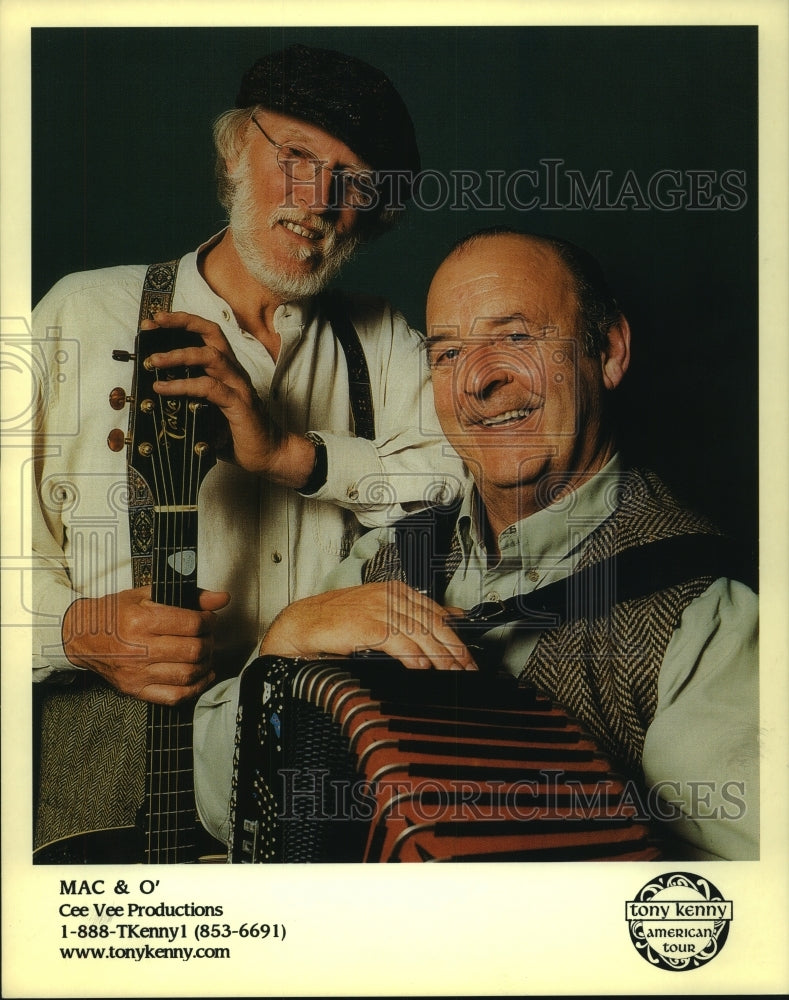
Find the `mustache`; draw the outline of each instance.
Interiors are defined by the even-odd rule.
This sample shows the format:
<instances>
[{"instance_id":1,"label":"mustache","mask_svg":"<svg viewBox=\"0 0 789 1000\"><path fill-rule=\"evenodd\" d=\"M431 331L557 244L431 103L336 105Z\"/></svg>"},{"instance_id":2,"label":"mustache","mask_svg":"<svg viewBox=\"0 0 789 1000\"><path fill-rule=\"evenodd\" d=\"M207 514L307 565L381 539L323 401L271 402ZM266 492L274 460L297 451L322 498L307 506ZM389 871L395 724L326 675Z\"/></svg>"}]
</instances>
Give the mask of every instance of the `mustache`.
<instances>
[{"instance_id":1,"label":"mustache","mask_svg":"<svg viewBox=\"0 0 789 1000\"><path fill-rule=\"evenodd\" d=\"M336 236L336 229L333 221L328 220L321 216L312 214L295 208L279 208L270 214L268 221L271 227L282 222L289 222L299 225L316 232L322 237L333 235Z\"/></svg>"},{"instance_id":2,"label":"mustache","mask_svg":"<svg viewBox=\"0 0 789 1000\"><path fill-rule=\"evenodd\" d=\"M315 249L319 251L323 257L331 259L338 253L343 263L352 254L359 242L358 234L349 233L338 233L334 220L297 209L278 208L270 214L267 223L272 230L280 223L286 222L298 225L317 234L316 245Z\"/></svg>"},{"instance_id":3,"label":"mustache","mask_svg":"<svg viewBox=\"0 0 789 1000\"><path fill-rule=\"evenodd\" d=\"M360 241L360 236L352 229L347 232L338 232L335 219L331 215L325 217L310 211L308 207L282 204L266 212L260 212L253 189L247 155L245 150L232 179L234 185L229 205L229 223L237 249L246 268L255 279L275 293L289 299L305 298L319 293L339 271L345 262L351 258ZM275 266L266 249L267 237L280 223L292 223L316 235L314 240L304 240L302 246L292 248L293 265L297 270L308 260L312 262L309 273L293 271L286 260Z\"/></svg>"}]
</instances>

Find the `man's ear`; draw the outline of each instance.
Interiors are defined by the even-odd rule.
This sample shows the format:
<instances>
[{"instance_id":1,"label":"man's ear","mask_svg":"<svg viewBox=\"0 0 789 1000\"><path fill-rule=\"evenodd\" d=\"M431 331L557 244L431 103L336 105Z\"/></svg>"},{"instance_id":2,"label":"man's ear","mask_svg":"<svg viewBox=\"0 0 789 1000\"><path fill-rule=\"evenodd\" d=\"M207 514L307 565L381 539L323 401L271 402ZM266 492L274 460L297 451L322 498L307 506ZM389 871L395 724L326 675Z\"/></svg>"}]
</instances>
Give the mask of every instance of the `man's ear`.
<instances>
[{"instance_id":1,"label":"man's ear","mask_svg":"<svg viewBox=\"0 0 789 1000\"><path fill-rule=\"evenodd\" d=\"M607 335L607 341L601 355L603 379L605 387L610 390L615 389L621 382L628 368L630 359L630 328L627 320L622 314L618 321L609 328Z\"/></svg>"},{"instance_id":2,"label":"man's ear","mask_svg":"<svg viewBox=\"0 0 789 1000\"><path fill-rule=\"evenodd\" d=\"M232 179L238 167L244 148L249 142L249 138L252 132L253 128L251 121L246 121L238 126L232 141L228 155L224 157L224 163L227 176Z\"/></svg>"}]
</instances>

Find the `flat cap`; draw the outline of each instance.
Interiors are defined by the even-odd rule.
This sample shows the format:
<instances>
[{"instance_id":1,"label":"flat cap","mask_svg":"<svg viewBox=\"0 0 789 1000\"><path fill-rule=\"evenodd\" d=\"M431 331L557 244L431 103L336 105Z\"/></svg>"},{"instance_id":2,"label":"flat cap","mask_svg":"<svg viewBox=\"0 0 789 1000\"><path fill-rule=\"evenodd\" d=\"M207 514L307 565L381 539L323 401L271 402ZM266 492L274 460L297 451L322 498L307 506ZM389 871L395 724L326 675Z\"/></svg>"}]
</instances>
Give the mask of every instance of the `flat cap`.
<instances>
[{"instance_id":1,"label":"flat cap","mask_svg":"<svg viewBox=\"0 0 789 1000\"><path fill-rule=\"evenodd\" d=\"M409 171L416 175L420 169L420 158L412 120L400 95L384 73L363 61L342 53L296 44L260 58L243 77L235 106L241 108L258 105L315 125L344 143L377 172Z\"/></svg>"}]
</instances>

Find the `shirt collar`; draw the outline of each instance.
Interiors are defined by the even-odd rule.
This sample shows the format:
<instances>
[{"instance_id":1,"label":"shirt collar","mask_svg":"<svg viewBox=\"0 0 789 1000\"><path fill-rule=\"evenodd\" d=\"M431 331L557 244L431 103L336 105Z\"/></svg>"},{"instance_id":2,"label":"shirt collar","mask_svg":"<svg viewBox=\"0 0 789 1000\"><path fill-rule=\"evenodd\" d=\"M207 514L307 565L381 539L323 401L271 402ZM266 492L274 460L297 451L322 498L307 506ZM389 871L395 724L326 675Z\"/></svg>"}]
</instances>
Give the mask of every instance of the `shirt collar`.
<instances>
[{"instance_id":1,"label":"shirt collar","mask_svg":"<svg viewBox=\"0 0 789 1000\"><path fill-rule=\"evenodd\" d=\"M618 486L622 471L621 457L617 452L598 473L555 503L504 529L499 537L499 552L517 550L531 563L549 558L560 558L572 551L614 511L617 502ZM463 497L457 521L456 533L464 555L468 557L474 549L484 552L484 508L476 486L472 484Z\"/></svg>"},{"instance_id":2,"label":"shirt collar","mask_svg":"<svg viewBox=\"0 0 789 1000\"><path fill-rule=\"evenodd\" d=\"M288 302L279 306L275 312L274 323L278 333L300 332L311 324L318 314L319 295L301 300ZM228 231L227 226L201 244L193 254L186 255L181 263L188 264L194 268L196 279L205 286L205 290L229 308L229 304L210 289L200 272L199 263L201 257L221 240Z\"/></svg>"}]
</instances>

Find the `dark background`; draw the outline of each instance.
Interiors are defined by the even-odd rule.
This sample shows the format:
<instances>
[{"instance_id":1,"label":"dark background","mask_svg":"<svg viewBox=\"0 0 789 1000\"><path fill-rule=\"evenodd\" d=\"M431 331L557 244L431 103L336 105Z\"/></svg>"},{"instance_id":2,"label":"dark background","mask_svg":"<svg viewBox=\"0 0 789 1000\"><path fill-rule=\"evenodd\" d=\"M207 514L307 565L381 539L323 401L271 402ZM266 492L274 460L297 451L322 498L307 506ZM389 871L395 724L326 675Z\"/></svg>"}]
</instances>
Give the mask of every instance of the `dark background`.
<instances>
[{"instance_id":1,"label":"dark background","mask_svg":"<svg viewBox=\"0 0 789 1000\"><path fill-rule=\"evenodd\" d=\"M233 103L242 72L268 50L298 41L359 55L385 71L401 92L414 118L425 170L539 170L540 159L556 158L591 182L598 170L610 170L615 193L631 169L643 188L658 170L745 171L747 200L735 210L637 208L597 209L409 210L399 228L364 250L341 276L341 286L383 294L405 313L412 325L423 328L424 297L432 273L454 239L480 226L508 224L569 238L596 253L623 303L634 332L633 365L619 393L627 451L663 474L682 495L744 541L754 570L758 533L757 434L758 430L757 29L748 27L206 29L33 29L33 301L61 276L77 269L169 259L193 249L225 224L214 193L211 121Z\"/></svg>"}]
</instances>

